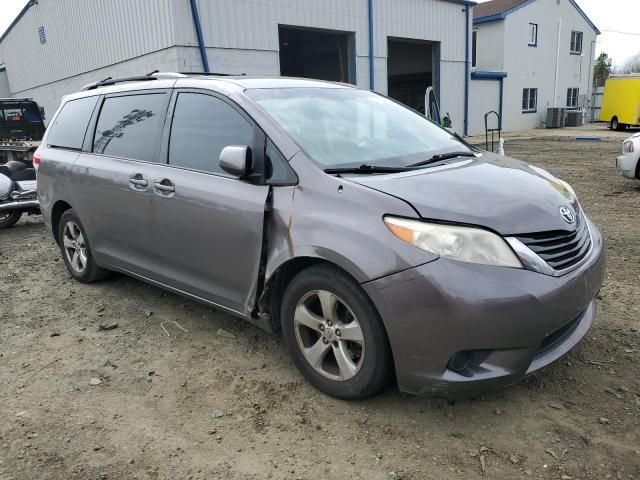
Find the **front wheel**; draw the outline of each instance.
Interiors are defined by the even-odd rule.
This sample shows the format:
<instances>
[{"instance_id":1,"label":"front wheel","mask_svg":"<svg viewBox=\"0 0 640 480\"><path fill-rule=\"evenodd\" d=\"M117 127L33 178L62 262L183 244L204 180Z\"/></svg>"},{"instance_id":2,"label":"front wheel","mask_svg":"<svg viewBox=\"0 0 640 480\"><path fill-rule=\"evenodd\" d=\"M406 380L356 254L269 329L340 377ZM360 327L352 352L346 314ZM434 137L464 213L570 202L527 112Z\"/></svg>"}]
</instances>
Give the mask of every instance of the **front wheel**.
<instances>
[{"instance_id":1,"label":"front wheel","mask_svg":"<svg viewBox=\"0 0 640 480\"><path fill-rule=\"evenodd\" d=\"M4 211L0 212L0 229L8 228L12 226L19 221L22 215L21 211L11 210L13 211Z\"/></svg>"},{"instance_id":2,"label":"front wheel","mask_svg":"<svg viewBox=\"0 0 640 480\"><path fill-rule=\"evenodd\" d=\"M287 287L282 302L282 326L284 339L294 363L311 384L326 394L343 399L361 399L378 393L387 385L392 375L392 364L391 353L386 333L376 309L358 284L351 278L334 267L323 265L318 265L303 271L296 276Z\"/></svg>"}]
</instances>

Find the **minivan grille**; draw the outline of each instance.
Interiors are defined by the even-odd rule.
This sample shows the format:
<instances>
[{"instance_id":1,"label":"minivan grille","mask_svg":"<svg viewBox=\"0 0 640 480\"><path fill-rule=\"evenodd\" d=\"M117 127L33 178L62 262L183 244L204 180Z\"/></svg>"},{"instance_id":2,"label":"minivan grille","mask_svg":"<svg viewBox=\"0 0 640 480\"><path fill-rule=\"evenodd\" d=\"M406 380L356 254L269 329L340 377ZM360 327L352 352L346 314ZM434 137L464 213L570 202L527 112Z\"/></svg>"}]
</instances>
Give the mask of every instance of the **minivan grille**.
<instances>
[{"instance_id":1,"label":"minivan grille","mask_svg":"<svg viewBox=\"0 0 640 480\"><path fill-rule=\"evenodd\" d=\"M573 232L560 230L535 233L518 236L516 238L523 243L540 257L550 266L556 270L563 270L571 267L582 261L588 254L591 248L591 238L587 224L582 214L578 213L576 221L578 226Z\"/></svg>"}]
</instances>

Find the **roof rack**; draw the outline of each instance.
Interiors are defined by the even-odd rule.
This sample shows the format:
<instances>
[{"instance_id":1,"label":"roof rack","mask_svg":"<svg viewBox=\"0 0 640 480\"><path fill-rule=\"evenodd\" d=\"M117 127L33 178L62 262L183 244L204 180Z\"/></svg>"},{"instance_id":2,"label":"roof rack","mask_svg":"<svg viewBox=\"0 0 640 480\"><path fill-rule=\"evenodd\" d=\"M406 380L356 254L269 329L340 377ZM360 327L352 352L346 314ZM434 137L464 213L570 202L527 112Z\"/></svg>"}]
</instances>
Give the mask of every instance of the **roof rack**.
<instances>
[{"instance_id":1,"label":"roof rack","mask_svg":"<svg viewBox=\"0 0 640 480\"><path fill-rule=\"evenodd\" d=\"M145 81L149 81L163 79L172 79L185 77L186 75L180 73L170 72L160 72L156 70L146 75L134 76L116 78L108 77L100 81L94 82L86 85L81 88L80 91L85 91L95 89L100 87L113 85L124 82Z\"/></svg>"},{"instance_id":2,"label":"roof rack","mask_svg":"<svg viewBox=\"0 0 640 480\"><path fill-rule=\"evenodd\" d=\"M33 101L33 98L31 97L17 98L11 97L8 97L4 98L0 98L0 101L4 102L8 102L11 101L16 102Z\"/></svg>"}]
</instances>

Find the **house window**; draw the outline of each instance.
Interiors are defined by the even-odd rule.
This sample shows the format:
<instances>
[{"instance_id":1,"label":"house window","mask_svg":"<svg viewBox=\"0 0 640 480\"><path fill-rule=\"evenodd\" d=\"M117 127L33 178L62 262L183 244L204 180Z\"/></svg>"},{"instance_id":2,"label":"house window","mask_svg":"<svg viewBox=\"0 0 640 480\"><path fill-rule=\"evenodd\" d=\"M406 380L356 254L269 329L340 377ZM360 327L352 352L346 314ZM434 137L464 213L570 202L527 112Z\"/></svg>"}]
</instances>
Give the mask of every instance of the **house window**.
<instances>
[{"instance_id":1,"label":"house window","mask_svg":"<svg viewBox=\"0 0 640 480\"><path fill-rule=\"evenodd\" d=\"M577 109L578 107L578 99L579 89L577 88L568 88L567 93L567 102L566 104L567 108L572 109Z\"/></svg>"},{"instance_id":2,"label":"house window","mask_svg":"<svg viewBox=\"0 0 640 480\"><path fill-rule=\"evenodd\" d=\"M472 33L472 67L476 67L477 63L477 30L473 30Z\"/></svg>"},{"instance_id":3,"label":"house window","mask_svg":"<svg viewBox=\"0 0 640 480\"><path fill-rule=\"evenodd\" d=\"M528 45L533 47L537 47L538 31L538 25L533 23L529 23L528 38Z\"/></svg>"},{"instance_id":4,"label":"house window","mask_svg":"<svg viewBox=\"0 0 640 480\"><path fill-rule=\"evenodd\" d=\"M537 112L537 88L523 88L522 105L522 111L527 113L532 112Z\"/></svg>"},{"instance_id":5,"label":"house window","mask_svg":"<svg viewBox=\"0 0 640 480\"><path fill-rule=\"evenodd\" d=\"M571 31L571 35L570 54L581 54L582 50L583 32L576 31Z\"/></svg>"}]
</instances>

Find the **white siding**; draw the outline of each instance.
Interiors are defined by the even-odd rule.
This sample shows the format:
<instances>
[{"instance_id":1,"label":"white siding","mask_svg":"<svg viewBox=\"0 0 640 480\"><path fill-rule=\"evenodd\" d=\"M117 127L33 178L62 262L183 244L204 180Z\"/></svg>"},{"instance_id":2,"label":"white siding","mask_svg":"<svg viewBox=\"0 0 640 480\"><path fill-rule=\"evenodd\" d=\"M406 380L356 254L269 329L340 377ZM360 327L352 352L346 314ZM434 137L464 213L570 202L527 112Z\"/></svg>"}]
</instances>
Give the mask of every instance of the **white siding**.
<instances>
[{"instance_id":1,"label":"white siding","mask_svg":"<svg viewBox=\"0 0 640 480\"><path fill-rule=\"evenodd\" d=\"M37 5L32 6L3 40L3 59L6 63L11 90L14 95L31 88L128 60L148 53L166 48L174 44L171 16L171 3L175 0L137 0L133 1L111 0L40 0ZM39 26L45 27L46 43L40 44L38 33Z\"/></svg>"},{"instance_id":2,"label":"white siding","mask_svg":"<svg viewBox=\"0 0 640 480\"><path fill-rule=\"evenodd\" d=\"M504 53L505 49L504 40L504 30L505 22L499 21L473 26L477 31L476 66L475 69L479 70L502 71L504 67Z\"/></svg>"},{"instance_id":3,"label":"white siding","mask_svg":"<svg viewBox=\"0 0 640 480\"><path fill-rule=\"evenodd\" d=\"M82 87L87 84L110 76L117 77L136 75L142 72L147 72L157 69L164 71L176 71L178 64L178 51L176 47L166 49L140 56L130 60L96 70L53 82L46 85L24 90L17 96L33 98L39 105L45 109L45 124L50 120L57 109L63 96L76 92Z\"/></svg>"},{"instance_id":4,"label":"white siding","mask_svg":"<svg viewBox=\"0 0 640 480\"><path fill-rule=\"evenodd\" d=\"M245 73L255 75L279 75L279 48L278 25L290 25L350 32L355 34L356 66L356 84L362 88L369 88L369 61L368 2L364 0L197 0L209 64L212 71L224 73ZM439 0L375 0L374 5L374 79L376 92L387 93L387 39L391 37L427 40L440 43L440 99L443 110L451 113L455 128L462 133L464 114L465 9L462 5ZM197 46L189 2L174 3L176 43L183 46ZM189 49L184 69L194 71L202 69L202 63L195 50Z\"/></svg>"},{"instance_id":5,"label":"white siding","mask_svg":"<svg viewBox=\"0 0 640 480\"><path fill-rule=\"evenodd\" d=\"M559 48L557 91L555 98L555 106L562 107L566 105L567 88L578 87L582 95L589 95L593 68L593 47L596 35L593 30L568 0L538 0L506 17L505 24L505 39L504 62L509 77L505 79L504 102L504 127L509 130L520 130L540 127L546 119L546 108L554 106L554 89L558 43L558 24L561 23ZM536 114L523 114L521 110L522 88L538 88L538 107ZM570 54L570 38L572 30L583 31L583 56ZM528 23L538 23L538 47L527 47Z\"/></svg>"},{"instance_id":6,"label":"white siding","mask_svg":"<svg viewBox=\"0 0 640 480\"><path fill-rule=\"evenodd\" d=\"M0 98L3 98L10 97L10 90L7 76L6 71L2 70L1 72L0 70Z\"/></svg>"},{"instance_id":7,"label":"white siding","mask_svg":"<svg viewBox=\"0 0 640 480\"><path fill-rule=\"evenodd\" d=\"M154 70L202 71L202 67L189 0L41 0L31 7L2 42L0 57L5 61L12 95L37 94L48 110L68 91L88 82L122 73L139 74ZM278 24L353 32L355 39L355 77L358 87L369 88L368 0L197 0L207 54L211 70L223 73L244 73L252 75L278 75L280 70ZM387 42L389 37L435 41L440 61L439 70L440 100L443 111L450 111L455 129L461 132L464 118L464 68L466 41L465 6L442 0L375 0L374 51L375 88L382 93L387 93ZM154 52L166 52L172 60L150 65L148 55ZM44 45L39 42L38 29L44 25L47 40Z\"/></svg>"},{"instance_id":8,"label":"white siding","mask_svg":"<svg viewBox=\"0 0 640 480\"><path fill-rule=\"evenodd\" d=\"M471 98L469 114L469 135L475 135L484 134L485 130L484 119L484 115L492 110L499 113L499 80L492 80L472 80L470 88L470 98ZM497 128L494 115L488 121L488 128Z\"/></svg>"}]
</instances>

